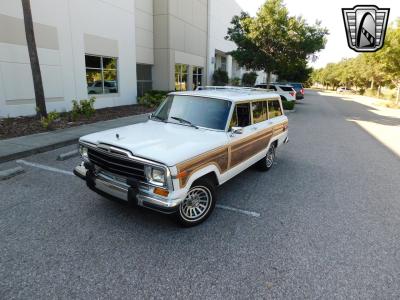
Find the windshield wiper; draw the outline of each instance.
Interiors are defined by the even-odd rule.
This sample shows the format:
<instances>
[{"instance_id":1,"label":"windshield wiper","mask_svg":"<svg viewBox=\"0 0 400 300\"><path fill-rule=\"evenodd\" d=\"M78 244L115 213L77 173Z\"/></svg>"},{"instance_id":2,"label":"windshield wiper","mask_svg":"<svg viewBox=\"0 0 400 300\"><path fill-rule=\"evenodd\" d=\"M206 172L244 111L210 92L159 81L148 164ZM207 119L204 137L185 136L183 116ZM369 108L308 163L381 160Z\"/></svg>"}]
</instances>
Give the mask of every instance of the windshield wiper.
<instances>
[{"instance_id":1,"label":"windshield wiper","mask_svg":"<svg viewBox=\"0 0 400 300\"><path fill-rule=\"evenodd\" d=\"M178 121L181 123L184 123L189 125L190 126L194 128L199 129L199 127L193 124L189 121L178 117L172 117L170 118Z\"/></svg>"}]
</instances>

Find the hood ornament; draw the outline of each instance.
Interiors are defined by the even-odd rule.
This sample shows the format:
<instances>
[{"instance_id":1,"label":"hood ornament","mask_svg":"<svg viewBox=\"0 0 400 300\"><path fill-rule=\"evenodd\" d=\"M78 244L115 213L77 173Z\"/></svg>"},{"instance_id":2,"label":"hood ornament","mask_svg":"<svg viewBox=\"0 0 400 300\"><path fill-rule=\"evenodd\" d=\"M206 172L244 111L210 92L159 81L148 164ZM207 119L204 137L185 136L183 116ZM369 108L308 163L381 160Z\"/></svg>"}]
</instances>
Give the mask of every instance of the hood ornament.
<instances>
[{"instance_id":1,"label":"hood ornament","mask_svg":"<svg viewBox=\"0 0 400 300\"><path fill-rule=\"evenodd\" d=\"M120 138L120 137L118 133L116 135L117 140L118 139Z\"/></svg>"}]
</instances>

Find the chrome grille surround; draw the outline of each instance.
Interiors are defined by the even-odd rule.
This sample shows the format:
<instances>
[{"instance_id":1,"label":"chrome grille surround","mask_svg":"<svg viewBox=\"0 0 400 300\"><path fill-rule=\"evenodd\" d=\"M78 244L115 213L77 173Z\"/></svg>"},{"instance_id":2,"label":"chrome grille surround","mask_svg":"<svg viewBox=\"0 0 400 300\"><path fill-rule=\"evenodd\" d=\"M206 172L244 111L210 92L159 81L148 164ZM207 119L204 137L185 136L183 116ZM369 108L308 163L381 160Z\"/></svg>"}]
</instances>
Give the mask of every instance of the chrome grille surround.
<instances>
[{"instance_id":1,"label":"chrome grille surround","mask_svg":"<svg viewBox=\"0 0 400 300\"><path fill-rule=\"evenodd\" d=\"M167 179L164 187L173 190L173 186L170 171L168 167L160 163L134 156L130 151L107 144L99 144L97 145L80 141L80 144L88 148L89 159L94 165L100 169L125 178L135 178L141 183L150 186L159 187L148 182L144 170L145 166L151 166L160 168L164 170Z\"/></svg>"}]
</instances>

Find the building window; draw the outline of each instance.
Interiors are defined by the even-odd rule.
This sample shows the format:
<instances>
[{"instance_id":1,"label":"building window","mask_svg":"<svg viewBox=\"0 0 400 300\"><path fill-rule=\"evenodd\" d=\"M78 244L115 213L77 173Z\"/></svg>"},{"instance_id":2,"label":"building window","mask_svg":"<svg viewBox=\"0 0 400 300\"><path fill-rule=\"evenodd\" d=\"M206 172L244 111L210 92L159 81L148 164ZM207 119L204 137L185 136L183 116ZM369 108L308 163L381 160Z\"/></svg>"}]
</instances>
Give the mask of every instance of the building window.
<instances>
[{"instance_id":1,"label":"building window","mask_svg":"<svg viewBox=\"0 0 400 300\"><path fill-rule=\"evenodd\" d=\"M186 91L188 86L188 66L186 65L180 64L176 64L175 67L175 90L178 91Z\"/></svg>"},{"instance_id":2,"label":"building window","mask_svg":"<svg viewBox=\"0 0 400 300\"><path fill-rule=\"evenodd\" d=\"M199 67L193 67L193 89L195 90L197 87L202 86L203 72L203 68Z\"/></svg>"},{"instance_id":3,"label":"building window","mask_svg":"<svg viewBox=\"0 0 400 300\"><path fill-rule=\"evenodd\" d=\"M142 64L138 64L136 65L137 79L137 93L138 97L142 96L147 92L152 90L152 66L150 65Z\"/></svg>"},{"instance_id":4,"label":"building window","mask_svg":"<svg viewBox=\"0 0 400 300\"><path fill-rule=\"evenodd\" d=\"M118 93L117 61L117 58L113 57L98 56L90 55L85 55L86 72L87 86L88 94L105 94Z\"/></svg>"},{"instance_id":5,"label":"building window","mask_svg":"<svg viewBox=\"0 0 400 300\"><path fill-rule=\"evenodd\" d=\"M225 56L221 56L221 65L220 69L224 71L227 71L227 58Z\"/></svg>"}]
</instances>

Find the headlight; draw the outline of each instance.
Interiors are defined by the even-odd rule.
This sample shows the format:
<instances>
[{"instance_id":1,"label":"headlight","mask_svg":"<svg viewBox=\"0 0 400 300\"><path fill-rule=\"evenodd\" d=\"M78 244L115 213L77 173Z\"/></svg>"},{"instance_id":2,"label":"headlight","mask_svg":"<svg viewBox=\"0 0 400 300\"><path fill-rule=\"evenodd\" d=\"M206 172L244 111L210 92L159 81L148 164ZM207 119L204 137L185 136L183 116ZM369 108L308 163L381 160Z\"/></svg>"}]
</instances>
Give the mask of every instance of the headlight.
<instances>
[{"instance_id":1,"label":"headlight","mask_svg":"<svg viewBox=\"0 0 400 300\"><path fill-rule=\"evenodd\" d=\"M166 182L166 179L165 172L163 169L151 167L152 166L146 166L145 169L146 176L149 183L154 184L160 186L164 186Z\"/></svg>"},{"instance_id":2,"label":"headlight","mask_svg":"<svg viewBox=\"0 0 400 300\"><path fill-rule=\"evenodd\" d=\"M84 159L88 159L88 148L82 145L79 145L79 152L82 158Z\"/></svg>"}]
</instances>

